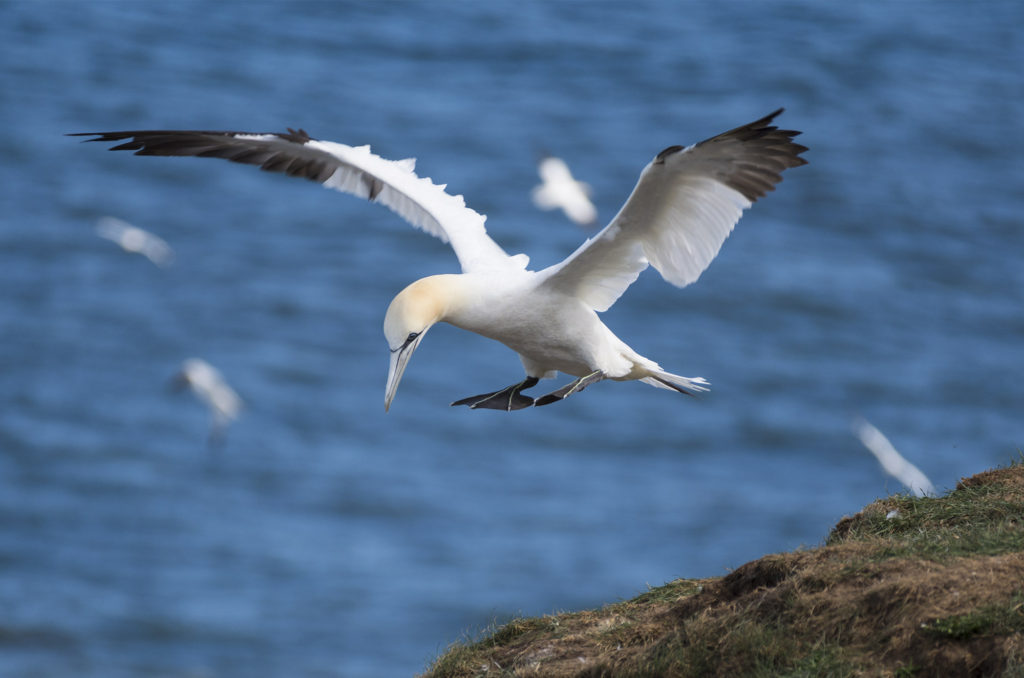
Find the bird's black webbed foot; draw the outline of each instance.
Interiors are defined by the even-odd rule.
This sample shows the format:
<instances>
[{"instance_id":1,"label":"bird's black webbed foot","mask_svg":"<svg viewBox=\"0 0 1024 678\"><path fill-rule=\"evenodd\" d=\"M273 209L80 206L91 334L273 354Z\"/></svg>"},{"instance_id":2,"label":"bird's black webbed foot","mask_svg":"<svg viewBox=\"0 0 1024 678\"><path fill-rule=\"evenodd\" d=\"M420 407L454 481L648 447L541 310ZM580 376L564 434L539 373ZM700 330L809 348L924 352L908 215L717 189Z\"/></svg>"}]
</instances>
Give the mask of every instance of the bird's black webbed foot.
<instances>
[{"instance_id":1,"label":"bird's black webbed foot","mask_svg":"<svg viewBox=\"0 0 1024 678\"><path fill-rule=\"evenodd\" d=\"M534 401L534 406L541 406L550 404L563 399L575 393L581 391L589 385L602 380L606 377L603 372L599 370L584 376L551 393L542 396Z\"/></svg>"},{"instance_id":2,"label":"bird's black webbed foot","mask_svg":"<svg viewBox=\"0 0 1024 678\"><path fill-rule=\"evenodd\" d=\"M524 381L510 386L498 391L469 397L453 402L451 406L467 405L472 409L483 408L510 411L526 408L534 404L534 399L521 393L521 391L536 385L539 380L534 377L527 377Z\"/></svg>"}]
</instances>

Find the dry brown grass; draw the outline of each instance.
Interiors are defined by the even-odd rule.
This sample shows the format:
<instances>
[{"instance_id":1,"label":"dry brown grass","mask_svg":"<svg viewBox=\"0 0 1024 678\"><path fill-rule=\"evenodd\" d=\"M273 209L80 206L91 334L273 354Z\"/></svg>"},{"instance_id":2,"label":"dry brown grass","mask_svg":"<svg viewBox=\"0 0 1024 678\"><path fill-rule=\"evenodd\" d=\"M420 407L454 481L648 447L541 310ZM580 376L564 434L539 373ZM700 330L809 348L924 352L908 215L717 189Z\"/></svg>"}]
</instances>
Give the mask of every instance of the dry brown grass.
<instances>
[{"instance_id":1,"label":"dry brown grass","mask_svg":"<svg viewBox=\"0 0 1024 678\"><path fill-rule=\"evenodd\" d=\"M946 497L925 500L899 496L876 501L854 516L841 520L820 548L766 556L720 578L675 581L630 600L594 610L511 621L478 641L453 645L425 674L432 678L482 676L606 677L677 676L1024 676L1024 464L966 478Z\"/></svg>"}]
</instances>

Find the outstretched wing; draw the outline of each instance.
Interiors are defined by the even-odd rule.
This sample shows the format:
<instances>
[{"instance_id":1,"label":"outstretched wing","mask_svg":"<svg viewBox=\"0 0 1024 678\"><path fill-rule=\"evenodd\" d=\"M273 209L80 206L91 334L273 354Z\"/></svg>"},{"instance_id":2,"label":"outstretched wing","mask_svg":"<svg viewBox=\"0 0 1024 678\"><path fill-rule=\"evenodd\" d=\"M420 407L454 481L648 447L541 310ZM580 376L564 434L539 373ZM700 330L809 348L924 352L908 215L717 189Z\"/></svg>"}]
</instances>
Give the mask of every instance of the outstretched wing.
<instances>
[{"instance_id":1,"label":"outstretched wing","mask_svg":"<svg viewBox=\"0 0 1024 678\"><path fill-rule=\"evenodd\" d=\"M581 298L596 311L606 311L649 264L654 266L668 282L681 287L696 281L716 255L744 210L780 182L782 170L807 163L798 155L808 149L791 141L799 132L779 129L769 123L784 110L779 109L766 117L688 147L672 146L660 152L641 174L638 183L620 211L602 231L587 241L564 261L540 272L544 285Z\"/></svg>"},{"instance_id":2,"label":"outstretched wing","mask_svg":"<svg viewBox=\"0 0 1024 678\"><path fill-rule=\"evenodd\" d=\"M484 225L486 217L467 207L461 195L452 196L444 191L445 187L414 174L415 159L390 161L372 153L369 146L354 147L311 138L304 130L290 130L286 133L257 133L164 130L93 133L77 133L69 136L94 136L87 141L124 142L109 149L135 151L136 155L215 157L258 166L263 170L279 172L317 182L327 187L384 205L415 226L451 244L464 272L526 267L526 255L510 257L487 235Z\"/></svg>"}]
</instances>

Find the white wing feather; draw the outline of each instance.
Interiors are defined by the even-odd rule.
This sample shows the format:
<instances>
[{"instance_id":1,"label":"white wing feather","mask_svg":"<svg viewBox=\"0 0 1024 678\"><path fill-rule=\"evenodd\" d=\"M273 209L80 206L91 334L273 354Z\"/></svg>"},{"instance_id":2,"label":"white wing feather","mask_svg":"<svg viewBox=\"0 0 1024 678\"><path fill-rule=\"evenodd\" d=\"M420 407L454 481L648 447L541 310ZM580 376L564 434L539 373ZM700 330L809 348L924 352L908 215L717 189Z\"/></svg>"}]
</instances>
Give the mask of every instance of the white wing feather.
<instances>
[{"instance_id":1,"label":"white wing feather","mask_svg":"<svg viewBox=\"0 0 1024 678\"><path fill-rule=\"evenodd\" d=\"M654 266L667 281L681 288L697 280L716 255L744 211L752 202L774 188L784 169L806 163L797 155L807 149L791 141L796 132L782 131L767 125L781 110L761 119L686 148L676 146L664 150L644 169L630 197L608 225L560 263L541 271L542 285L578 297L596 311L606 311L649 264Z\"/></svg>"},{"instance_id":2,"label":"white wing feather","mask_svg":"<svg viewBox=\"0 0 1024 678\"><path fill-rule=\"evenodd\" d=\"M650 263L670 282L681 287L695 281L715 256L745 208L780 182L782 170L806 163L798 155L807 149L791 141L799 132L779 130L769 124L781 109L766 117L687 148L674 146L664 150L648 165L629 199L611 223L564 261L541 272L541 284L579 297L596 310L606 310ZM372 153L368 146L356 147L313 139L301 130L280 134L155 130L79 134L97 137L89 141L123 141L110 150L132 150L141 155L218 157L312 180L334 189L384 204L418 228L451 243L465 273L526 268L527 256L520 254L510 258L486 233L484 216L467 207L462 197L446 193L443 186L414 174L412 159L390 161Z\"/></svg>"},{"instance_id":3,"label":"white wing feather","mask_svg":"<svg viewBox=\"0 0 1024 678\"><path fill-rule=\"evenodd\" d=\"M89 141L124 141L110 150L132 150L141 155L217 157L316 181L328 187L382 204L397 213L413 225L451 244L464 272L525 268L528 258L524 255L508 256L487 234L484 225L486 217L467 207L461 195L449 195L444 187L414 173L414 159L392 161L373 154L368 146L355 147L313 139L302 130L279 134L264 134L175 130L152 130L78 134L74 136L96 136Z\"/></svg>"},{"instance_id":4,"label":"white wing feather","mask_svg":"<svg viewBox=\"0 0 1024 678\"><path fill-rule=\"evenodd\" d=\"M310 141L305 147L329 154L338 160L338 169L322 184L327 187L374 201L387 207L414 226L452 245L464 272L482 271L505 268L524 268L528 260L524 255L510 256L488 236L484 224L487 217L466 206L463 196L447 194L444 184L435 184L428 178L420 178L413 172L415 160L390 161L372 153L369 146L353 147L334 142Z\"/></svg>"},{"instance_id":5,"label":"white wing feather","mask_svg":"<svg viewBox=\"0 0 1024 678\"><path fill-rule=\"evenodd\" d=\"M716 256L722 244L750 202L738 192L705 177L670 173L652 164L646 168L632 194L618 215L598 234L587 241L563 262L550 268L547 284L579 297L596 311L606 311L651 263L668 282L681 287L694 282Z\"/></svg>"}]
</instances>

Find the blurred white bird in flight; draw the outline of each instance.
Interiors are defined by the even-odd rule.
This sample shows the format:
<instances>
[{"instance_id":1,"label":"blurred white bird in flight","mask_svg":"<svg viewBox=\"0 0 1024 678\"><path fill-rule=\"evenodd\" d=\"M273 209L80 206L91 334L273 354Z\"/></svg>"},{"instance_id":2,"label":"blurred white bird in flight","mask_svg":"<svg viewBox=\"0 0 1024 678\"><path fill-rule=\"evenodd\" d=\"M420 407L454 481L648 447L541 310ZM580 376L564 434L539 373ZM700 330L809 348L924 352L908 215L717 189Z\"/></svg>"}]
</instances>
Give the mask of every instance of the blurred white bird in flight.
<instances>
[{"instance_id":1,"label":"blurred white bird in flight","mask_svg":"<svg viewBox=\"0 0 1024 678\"><path fill-rule=\"evenodd\" d=\"M590 199L591 190L589 185L574 178L565 162L558 157L546 156L538 164L538 172L543 182L534 188L531 194L533 202L538 208L544 210L561 209L566 216L576 224L586 226L594 223L597 218L597 211Z\"/></svg>"},{"instance_id":2,"label":"blurred white bird in flight","mask_svg":"<svg viewBox=\"0 0 1024 678\"><path fill-rule=\"evenodd\" d=\"M934 486L925 474L900 454L884 434L868 421L862 418L856 418L853 423L853 431L862 443L877 460L885 472L897 480L919 497L928 496L936 496L936 491Z\"/></svg>"},{"instance_id":3,"label":"blurred white bird in flight","mask_svg":"<svg viewBox=\"0 0 1024 678\"><path fill-rule=\"evenodd\" d=\"M178 389L189 387L200 401L206 405L211 415L210 441L219 441L223 436L228 426L238 417L243 405L242 399L227 383L219 371L209 363L199 358L189 358L184 360L171 385Z\"/></svg>"},{"instance_id":4,"label":"blurred white bird in flight","mask_svg":"<svg viewBox=\"0 0 1024 678\"><path fill-rule=\"evenodd\" d=\"M167 242L155 235L115 217L105 216L98 220L96 227L96 231L99 236L115 243L127 252L141 254L160 267L170 266L174 259L174 252Z\"/></svg>"},{"instance_id":5,"label":"blurred white bird in flight","mask_svg":"<svg viewBox=\"0 0 1024 678\"><path fill-rule=\"evenodd\" d=\"M687 394L708 390L706 380L673 375L633 350L604 325L597 314L608 309L650 264L669 282L681 288L695 281L715 257L744 210L779 183L783 170L807 163L799 155L808 149L792 141L800 132L777 129L771 123L781 110L691 146L671 146L658 153L643 170L631 195L609 224L561 262L539 271L529 270L526 254L509 255L486 234L484 216L467 207L462 197L446 194L444 187L414 174L414 159L390 161L371 153L368 146L355 147L311 138L303 129L279 133L214 132L165 130L78 133L101 142L122 142L109 150L131 150L137 155L218 157L318 182L328 187L385 205L417 227L451 244L463 273L430 276L413 282L393 299L384 318L384 332L391 355L385 391L385 409L389 408L411 356L434 323L445 322L501 342L519 354L526 374L525 380L499 390L454 401L454 405L510 411L559 401L600 380L633 380ZM521 393L560 371L575 378L571 383L536 399Z\"/></svg>"}]
</instances>

